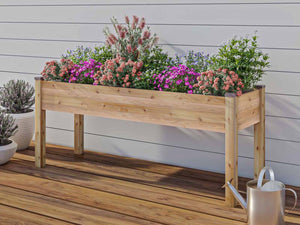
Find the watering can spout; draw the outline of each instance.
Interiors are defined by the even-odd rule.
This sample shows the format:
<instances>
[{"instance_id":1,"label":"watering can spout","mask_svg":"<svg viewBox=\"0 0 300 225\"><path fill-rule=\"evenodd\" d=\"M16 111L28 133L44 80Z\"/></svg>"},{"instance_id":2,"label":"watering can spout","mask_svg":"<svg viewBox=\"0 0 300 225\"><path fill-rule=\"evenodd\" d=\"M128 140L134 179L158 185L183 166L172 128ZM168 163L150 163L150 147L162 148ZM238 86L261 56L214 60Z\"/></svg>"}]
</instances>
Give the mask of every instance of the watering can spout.
<instances>
[{"instance_id":1,"label":"watering can spout","mask_svg":"<svg viewBox=\"0 0 300 225\"><path fill-rule=\"evenodd\" d=\"M230 181L227 181L227 185L230 189L234 196L240 204L241 205L243 209L247 210L247 204L243 197L240 194L236 188L232 185Z\"/></svg>"}]
</instances>

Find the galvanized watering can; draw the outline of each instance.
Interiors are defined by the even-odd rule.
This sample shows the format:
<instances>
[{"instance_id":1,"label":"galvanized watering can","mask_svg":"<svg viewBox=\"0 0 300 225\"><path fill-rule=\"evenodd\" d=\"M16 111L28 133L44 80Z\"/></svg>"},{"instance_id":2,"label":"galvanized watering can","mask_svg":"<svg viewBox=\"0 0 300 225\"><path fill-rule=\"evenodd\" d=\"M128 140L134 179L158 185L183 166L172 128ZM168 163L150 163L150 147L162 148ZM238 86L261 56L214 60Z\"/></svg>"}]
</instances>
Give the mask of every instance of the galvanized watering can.
<instances>
[{"instance_id":1,"label":"galvanized watering can","mask_svg":"<svg viewBox=\"0 0 300 225\"><path fill-rule=\"evenodd\" d=\"M295 202L293 207L291 210L295 209L297 202L297 195L294 190L289 188L285 188L285 186L282 182L276 181L273 170L269 167L265 167L260 172L258 180L252 180L247 183L247 204L244 199L235 188L231 184L229 180L227 183L228 186L238 201L241 205L247 212L247 219L248 225L281 225L285 224L284 220L285 210L285 191L290 191L294 194L295 198ZM270 180L264 180L263 177L267 169L270 175Z\"/></svg>"}]
</instances>

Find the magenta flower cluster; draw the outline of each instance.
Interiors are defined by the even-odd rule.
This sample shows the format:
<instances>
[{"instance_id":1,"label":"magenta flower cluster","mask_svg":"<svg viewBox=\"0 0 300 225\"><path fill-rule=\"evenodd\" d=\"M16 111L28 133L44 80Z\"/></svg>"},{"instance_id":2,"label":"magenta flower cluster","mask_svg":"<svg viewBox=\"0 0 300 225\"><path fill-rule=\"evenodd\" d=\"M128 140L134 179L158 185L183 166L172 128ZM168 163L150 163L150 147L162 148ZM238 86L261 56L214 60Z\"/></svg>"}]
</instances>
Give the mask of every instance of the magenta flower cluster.
<instances>
[{"instance_id":1,"label":"magenta flower cluster","mask_svg":"<svg viewBox=\"0 0 300 225\"><path fill-rule=\"evenodd\" d=\"M69 78L69 83L84 83L93 84L94 82L94 77L95 77L101 73L100 70L101 65L103 65L99 62L97 62L93 59L88 60L90 61L82 61L78 64L75 64L71 70L71 75Z\"/></svg>"},{"instance_id":2,"label":"magenta flower cluster","mask_svg":"<svg viewBox=\"0 0 300 225\"><path fill-rule=\"evenodd\" d=\"M161 91L183 92L191 94L193 93L193 86L196 82L197 84L197 78L202 75L199 73L195 72L193 68L188 68L188 67L184 65L180 65L172 67L167 70L162 71L160 74L154 74L153 76L154 80L153 81L154 89Z\"/></svg>"}]
</instances>

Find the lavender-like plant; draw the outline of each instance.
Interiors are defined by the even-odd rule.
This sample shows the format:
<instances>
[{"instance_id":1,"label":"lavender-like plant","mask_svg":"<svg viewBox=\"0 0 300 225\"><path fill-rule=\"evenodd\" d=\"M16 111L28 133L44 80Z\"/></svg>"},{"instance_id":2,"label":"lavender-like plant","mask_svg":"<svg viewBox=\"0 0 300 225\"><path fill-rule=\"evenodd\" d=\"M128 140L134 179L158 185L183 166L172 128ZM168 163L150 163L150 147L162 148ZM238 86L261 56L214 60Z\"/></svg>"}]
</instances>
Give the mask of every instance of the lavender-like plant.
<instances>
[{"instance_id":1,"label":"lavender-like plant","mask_svg":"<svg viewBox=\"0 0 300 225\"><path fill-rule=\"evenodd\" d=\"M4 86L0 88L0 106L4 108L4 112L9 113L15 114L20 113L24 113L32 111L30 108L31 108L34 103L34 87L29 83L25 81L21 80L10 80L8 83L3 85Z\"/></svg>"},{"instance_id":2,"label":"lavender-like plant","mask_svg":"<svg viewBox=\"0 0 300 225\"><path fill-rule=\"evenodd\" d=\"M15 126L15 121L13 117L8 114L4 114L3 112L0 112L0 146L10 144L11 142L9 139L10 137L14 135L17 131L18 126L16 124Z\"/></svg>"}]
</instances>

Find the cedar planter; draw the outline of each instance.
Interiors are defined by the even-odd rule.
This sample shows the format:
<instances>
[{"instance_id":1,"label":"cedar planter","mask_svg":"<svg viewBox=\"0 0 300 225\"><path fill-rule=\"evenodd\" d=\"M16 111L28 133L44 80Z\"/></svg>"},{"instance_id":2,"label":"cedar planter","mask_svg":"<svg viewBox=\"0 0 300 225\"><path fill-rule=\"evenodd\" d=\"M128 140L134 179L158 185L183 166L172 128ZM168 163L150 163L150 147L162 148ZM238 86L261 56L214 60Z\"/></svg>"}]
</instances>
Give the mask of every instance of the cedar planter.
<instances>
[{"instance_id":1,"label":"cedar planter","mask_svg":"<svg viewBox=\"0 0 300 225\"><path fill-rule=\"evenodd\" d=\"M39 77L36 80L36 132L35 143L36 167L45 167L45 135L46 119L45 121L46 110L74 113L74 150L75 154L83 154L84 147L83 142L83 137L84 131L83 127L84 115L96 116L164 125L220 132L225 133L225 181L232 180L232 184L238 188L238 130L254 125L254 176L257 177L260 170L264 167L265 161L265 90L264 86L257 86L255 90L244 94L239 97L232 93L228 93L225 97L157 91L114 87L86 85L87 84L72 84L59 82L45 81ZM230 191L226 187L225 198L226 205L234 206L234 199Z\"/></svg>"}]
</instances>

